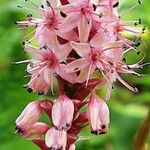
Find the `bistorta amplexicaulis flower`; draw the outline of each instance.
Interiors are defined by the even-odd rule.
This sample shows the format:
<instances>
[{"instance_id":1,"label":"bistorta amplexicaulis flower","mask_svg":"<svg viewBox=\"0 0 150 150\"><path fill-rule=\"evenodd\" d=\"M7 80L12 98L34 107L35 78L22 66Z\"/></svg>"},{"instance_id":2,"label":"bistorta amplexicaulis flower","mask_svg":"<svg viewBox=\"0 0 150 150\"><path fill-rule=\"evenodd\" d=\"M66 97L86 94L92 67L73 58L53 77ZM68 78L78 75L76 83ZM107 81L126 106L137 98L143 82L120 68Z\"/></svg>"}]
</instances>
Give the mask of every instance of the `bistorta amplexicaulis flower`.
<instances>
[{"instance_id":1,"label":"bistorta amplexicaulis flower","mask_svg":"<svg viewBox=\"0 0 150 150\"><path fill-rule=\"evenodd\" d=\"M120 1L116 0L39 0L42 4L39 6L31 0L25 0L25 9L28 3L29 5L28 11L31 10L35 12L27 15L27 19L23 21L19 21L15 22L21 30L25 30L29 28L34 29L24 37L23 45L26 52L30 54L30 58L26 60L15 62L15 64L27 63L26 71L30 79L25 86L29 92L48 95L49 90L55 96L55 100L49 99L38 100L28 104L16 121L16 132L23 138L30 140L43 150L75 150L75 142L81 139L79 134L85 127L89 126L91 133L97 135L106 133L109 131L110 119L110 113L107 103L110 98L114 82L119 81L127 88L134 92L138 92L137 88L130 85L122 78L122 74L133 74L140 76L142 76L133 69L141 68L149 63L142 64L144 57L138 62L134 64L129 64L124 59L125 54L132 50L140 54L136 47L140 46L141 35L145 30L145 26L139 31L137 27L142 24L141 20L128 22L123 20L123 16L127 13L120 15L118 8ZM95 90L106 85L107 86L104 98L99 98ZM40 122L40 118L45 112L49 119L49 123ZM137 6L142 4L139 0L137 4L129 9L128 14ZM127 32L132 35L133 39L127 37L122 33ZM97 72L101 75L96 78L92 75ZM54 88L57 80L57 92L55 92ZM80 111L83 107L86 108L84 112ZM19 6L19 8L23 8L23 6ZM90 94L90 98L86 97Z\"/></svg>"}]
</instances>

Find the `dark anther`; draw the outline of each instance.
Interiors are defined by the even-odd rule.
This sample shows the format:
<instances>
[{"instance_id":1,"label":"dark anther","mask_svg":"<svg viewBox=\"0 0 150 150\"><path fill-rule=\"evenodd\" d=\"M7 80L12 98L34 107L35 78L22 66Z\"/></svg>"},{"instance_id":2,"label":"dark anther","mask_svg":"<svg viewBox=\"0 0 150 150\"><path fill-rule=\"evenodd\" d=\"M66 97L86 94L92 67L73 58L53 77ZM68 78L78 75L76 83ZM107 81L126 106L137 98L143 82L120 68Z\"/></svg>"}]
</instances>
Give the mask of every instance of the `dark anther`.
<instances>
[{"instance_id":1,"label":"dark anther","mask_svg":"<svg viewBox=\"0 0 150 150\"><path fill-rule=\"evenodd\" d=\"M103 131L98 134L105 134L107 133Z\"/></svg>"},{"instance_id":2,"label":"dark anther","mask_svg":"<svg viewBox=\"0 0 150 150\"><path fill-rule=\"evenodd\" d=\"M126 62L126 58L123 58L123 62Z\"/></svg>"},{"instance_id":3,"label":"dark anther","mask_svg":"<svg viewBox=\"0 0 150 150\"><path fill-rule=\"evenodd\" d=\"M141 46L139 45L142 43L138 42L136 44L135 42L135 47Z\"/></svg>"},{"instance_id":4,"label":"dark anther","mask_svg":"<svg viewBox=\"0 0 150 150\"><path fill-rule=\"evenodd\" d=\"M64 13L65 12L60 11L60 15L65 18L66 17L68 16Z\"/></svg>"},{"instance_id":5,"label":"dark anther","mask_svg":"<svg viewBox=\"0 0 150 150\"><path fill-rule=\"evenodd\" d=\"M49 1L46 1L48 7L51 7L51 5Z\"/></svg>"},{"instance_id":6,"label":"dark anther","mask_svg":"<svg viewBox=\"0 0 150 150\"><path fill-rule=\"evenodd\" d=\"M45 93L43 92L39 92L38 95L43 95Z\"/></svg>"},{"instance_id":7,"label":"dark anther","mask_svg":"<svg viewBox=\"0 0 150 150\"><path fill-rule=\"evenodd\" d=\"M41 8L44 9L44 5L41 5Z\"/></svg>"},{"instance_id":8,"label":"dark anther","mask_svg":"<svg viewBox=\"0 0 150 150\"><path fill-rule=\"evenodd\" d=\"M20 127L16 127L15 130L17 133L22 135L23 133L23 131Z\"/></svg>"},{"instance_id":9,"label":"dark anther","mask_svg":"<svg viewBox=\"0 0 150 150\"><path fill-rule=\"evenodd\" d=\"M132 69L127 65L128 70Z\"/></svg>"},{"instance_id":10,"label":"dark anther","mask_svg":"<svg viewBox=\"0 0 150 150\"><path fill-rule=\"evenodd\" d=\"M113 8L118 7L119 6L119 2L116 2L113 6Z\"/></svg>"},{"instance_id":11,"label":"dark anther","mask_svg":"<svg viewBox=\"0 0 150 150\"><path fill-rule=\"evenodd\" d=\"M28 14L27 17L32 17L32 14Z\"/></svg>"},{"instance_id":12,"label":"dark anther","mask_svg":"<svg viewBox=\"0 0 150 150\"><path fill-rule=\"evenodd\" d=\"M104 129L106 128L106 125L102 125L101 128Z\"/></svg>"},{"instance_id":13,"label":"dark anther","mask_svg":"<svg viewBox=\"0 0 150 150\"><path fill-rule=\"evenodd\" d=\"M103 15L101 12L99 15L99 17L100 19Z\"/></svg>"},{"instance_id":14,"label":"dark anther","mask_svg":"<svg viewBox=\"0 0 150 150\"><path fill-rule=\"evenodd\" d=\"M139 24L135 23L133 24L136 26Z\"/></svg>"},{"instance_id":15,"label":"dark anther","mask_svg":"<svg viewBox=\"0 0 150 150\"><path fill-rule=\"evenodd\" d=\"M143 23L142 22L141 18L139 18L139 24Z\"/></svg>"},{"instance_id":16,"label":"dark anther","mask_svg":"<svg viewBox=\"0 0 150 150\"><path fill-rule=\"evenodd\" d=\"M25 42L22 42L22 45L25 45Z\"/></svg>"},{"instance_id":17,"label":"dark anther","mask_svg":"<svg viewBox=\"0 0 150 150\"><path fill-rule=\"evenodd\" d=\"M21 8L23 7L18 5L18 6L16 7Z\"/></svg>"},{"instance_id":18,"label":"dark anther","mask_svg":"<svg viewBox=\"0 0 150 150\"><path fill-rule=\"evenodd\" d=\"M93 131L92 129L91 134L93 134L98 135L98 131Z\"/></svg>"},{"instance_id":19,"label":"dark anther","mask_svg":"<svg viewBox=\"0 0 150 150\"><path fill-rule=\"evenodd\" d=\"M95 11L97 7L94 3L93 6L94 11Z\"/></svg>"},{"instance_id":20,"label":"dark anther","mask_svg":"<svg viewBox=\"0 0 150 150\"><path fill-rule=\"evenodd\" d=\"M141 0L138 0L138 2L141 6L142 5Z\"/></svg>"},{"instance_id":21,"label":"dark anther","mask_svg":"<svg viewBox=\"0 0 150 150\"><path fill-rule=\"evenodd\" d=\"M143 32L143 34L146 29L146 27L145 25L142 29Z\"/></svg>"},{"instance_id":22,"label":"dark anther","mask_svg":"<svg viewBox=\"0 0 150 150\"><path fill-rule=\"evenodd\" d=\"M30 93L32 93L34 91L30 88L29 88L26 90Z\"/></svg>"},{"instance_id":23,"label":"dark anther","mask_svg":"<svg viewBox=\"0 0 150 150\"><path fill-rule=\"evenodd\" d=\"M113 63L110 61L107 62L112 66L113 66Z\"/></svg>"},{"instance_id":24,"label":"dark anther","mask_svg":"<svg viewBox=\"0 0 150 150\"><path fill-rule=\"evenodd\" d=\"M43 49L47 50L48 48L49 47L45 44L43 47Z\"/></svg>"},{"instance_id":25,"label":"dark anther","mask_svg":"<svg viewBox=\"0 0 150 150\"><path fill-rule=\"evenodd\" d=\"M67 122L66 127L70 127L70 124L68 123Z\"/></svg>"},{"instance_id":26,"label":"dark anther","mask_svg":"<svg viewBox=\"0 0 150 150\"><path fill-rule=\"evenodd\" d=\"M17 25L18 24L17 21L15 21L13 22Z\"/></svg>"},{"instance_id":27,"label":"dark anther","mask_svg":"<svg viewBox=\"0 0 150 150\"><path fill-rule=\"evenodd\" d=\"M140 55L141 52L139 51L138 50L137 55Z\"/></svg>"}]
</instances>

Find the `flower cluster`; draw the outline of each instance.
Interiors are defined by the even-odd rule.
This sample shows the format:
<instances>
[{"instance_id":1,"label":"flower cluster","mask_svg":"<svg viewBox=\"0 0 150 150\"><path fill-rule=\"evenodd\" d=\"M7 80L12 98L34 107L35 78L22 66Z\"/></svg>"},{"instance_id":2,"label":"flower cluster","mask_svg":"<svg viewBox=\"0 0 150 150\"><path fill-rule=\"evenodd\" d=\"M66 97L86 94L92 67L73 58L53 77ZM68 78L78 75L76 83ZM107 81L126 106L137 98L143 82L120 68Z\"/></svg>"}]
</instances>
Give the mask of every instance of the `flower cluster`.
<instances>
[{"instance_id":1,"label":"flower cluster","mask_svg":"<svg viewBox=\"0 0 150 150\"><path fill-rule=\"evenodd\" d=\"M99 97L93 93L88 103L87 112L79 113L79 111L87 102L82 102L78 100L73 99L69 99L67 96L63 95L53 102L48 100L45 100L35 101L28 104L16 121L16 132L23 137L27 139L31 140L35 143L43 150L50 150L48 149L57 150L63 150L67 149L70 150L74 150L75 148L74 142L79 139L78 133L89 123L91 127L91 133L95 134L96 135L100 134L104 134L108 131L109 123L109 111L108 107L104 101L99 99ZM51 125L47 125L46 123L39 122L42 112L45 112L51 121L52 123Z\"/></svg>"},{"instance_id":2,"label":"flower cluster","mask_svg":"<svg viewBox=\"0 0 150 150\"><path fill-rule=\"evenodd\" d=\"M131 86L123 80L120 74L125 73L141 76L132 69L142 68L145 64L140 63L143 59L139 62L135 64L129 64L125 61L124 56L128 51L133 50L138 53L137 48L140 44L141 34L145 31L145 26L141 31L137 30L137 26L142 23L140 18L138 21L128 23L121 20L125 14L120 16L118 13L119 0L42 0L42 4L40 7L29 0L24 0L32 6L32 11L36 12L38 16L34 16L28 13L26 21L14 22L22 29L32 28L35 29L24 38L26 39L23 43L25 51L30 53L32 57L30 59L18 62L15 64L24 63L28 63L27 68L27 72L31 78L29 82L25 86L29 92L36 92L39 94L47 94L50 90L54 95L54 79L58 80L59 90L59 95L57 99L53 101L49 100L40 100L32 102L26 107L16 121L16 132L20 134L23 137L31 140L43 150L74 150L75 148L74 142L80 139L79 134L82 129L90 124L91 129L91 133L97 135L106 133L109 128L109 110L105 100L109 100L113 84L118 80L125 86L134 92L138 92L137 88ZM101 99L95 94L94 89L102 86L107 85L105 97ZM50 120L49 125L39 121L43 111L46 113ZM123 35L123 31L133 35L134 39L129 39ZM95 72L101 73L101 78L92 78ZM79 110L84 107L87 107L87 111L83 112ZM85 99L89 94L91 94L90 99Z\"/></svg>"}]
</instances>

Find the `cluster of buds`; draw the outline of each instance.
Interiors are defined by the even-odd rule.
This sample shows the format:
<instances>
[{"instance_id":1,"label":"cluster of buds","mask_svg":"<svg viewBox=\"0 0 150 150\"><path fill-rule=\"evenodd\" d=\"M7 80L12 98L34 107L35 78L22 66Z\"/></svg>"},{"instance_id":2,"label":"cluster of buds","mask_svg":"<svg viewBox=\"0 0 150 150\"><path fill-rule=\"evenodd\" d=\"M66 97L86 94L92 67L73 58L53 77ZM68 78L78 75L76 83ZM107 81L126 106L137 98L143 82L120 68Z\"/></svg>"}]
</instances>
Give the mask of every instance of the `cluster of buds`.
<instances>
[{"instance_id":1,"label":"cluster of buds","mask_svg":"<svg viewBox=\"0 0 150 150\"><path fill-rule=\"evenodd\" d=\"M74 150L75 148L74 142L80 139L78 135L83 128L89 124L90 124L91 128L91 133L96 134L94 135L102 134L106 133L108 129L109 123L109 111L108 107L104 101L99 99L99 97L93 93L90 99L90 100L82 102L78 100L74 99L70 99L66 96L64 95L60 96L57 100L54 101L46 100L35 101L28 104L16 121L16 132L21 136L24 138L31 140L35 143L43 150L50 150L48 149L57 150ZM51 123L49 125L45 123L39 122L42 112L45 112L50 120ZM87 104L88 102L88 105L87 112L83 112L81 113L79 112L81 108Z\"/></svg>"},{"instance_id":2,"label":"cluster of buds","mask_svg":"<svg viewBox=\"0 0 150 150\"><path fill-rule=\"evenodd\" d=\"M141 63L144 58L135 64L127 64L123 56L128 52L132 50L138 53L137 48L140 44L141 35L144 31L145 27L140 30L137 30L137 26L141 24L141 18L137 21L125 22L121 20L126 13L119 15L118 12L119 0L41 0L42 2L40 7L29 0L24 1L31 6L30 10L36 12L36 17L29 13L25 21L14 22L23 30L30 29L34 30L24 37L25 41L23 43L26 52L33 54L31 58L27 60L17 62L14 64L27 63L27 72L31 78L29 82L25 86L29 92L32 92L46 95L50 91L58 98L54 101L46 99L47 100L39 100L29 103L16 121L16 132L24 138L32 140L36 144L43 150L75 150L75 141L80 140L79 134L82 129L89 125L91 129L91 133L97 135L106 133L109 129L109 110L105 100L110 100L110 94L114 83L117 79L125 86L134 92L138 92L137 88L131 86L123 80L120 74L125 73L142 76L133 70L139 68L140 68L149 63L143 64ZM95 94L95 89L102 87L102 86L107 85L105 97L102 99ZM49 124L38 122L43 112L45 112L50 120ZM59 86L59 96L54 91L54 85L56 79ZM134 35L133 39L129 39L124 36L123 32L127 32L130 34ZM94 78L94 72L101 74L101 78ZM142 5L139 0L137 4L128 10L130 11L138 5ZM85 112L80 111L83 107L87 108ZM90 95L89 99L85 98Z\"/></svg>"}]
</instances>

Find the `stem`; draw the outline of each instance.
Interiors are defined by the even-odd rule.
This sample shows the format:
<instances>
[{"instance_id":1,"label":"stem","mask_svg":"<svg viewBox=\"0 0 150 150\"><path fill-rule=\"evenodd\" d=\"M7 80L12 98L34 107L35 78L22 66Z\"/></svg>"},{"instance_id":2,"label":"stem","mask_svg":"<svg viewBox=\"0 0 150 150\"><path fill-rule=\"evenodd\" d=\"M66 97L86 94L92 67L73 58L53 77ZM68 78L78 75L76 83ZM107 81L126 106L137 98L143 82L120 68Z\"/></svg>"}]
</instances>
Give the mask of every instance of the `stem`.
<instances>
[{"instance_id":1,"label":"stem","mask_svg":"<svg viewBox=\"0 0 150 150\"><path fill-rule=\"evenodd\" d=\"M141 125L138 131L134 141L134 150L148 150L146 143L147 140L150 132L150 108L147 116Z\"/></svg>"}]
</instances>

